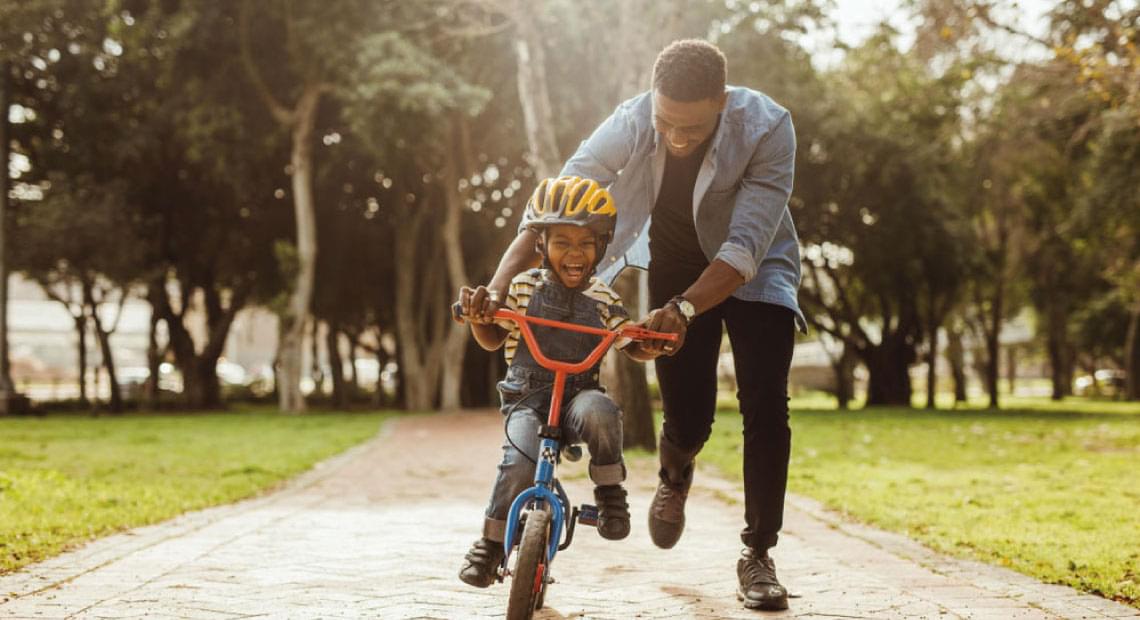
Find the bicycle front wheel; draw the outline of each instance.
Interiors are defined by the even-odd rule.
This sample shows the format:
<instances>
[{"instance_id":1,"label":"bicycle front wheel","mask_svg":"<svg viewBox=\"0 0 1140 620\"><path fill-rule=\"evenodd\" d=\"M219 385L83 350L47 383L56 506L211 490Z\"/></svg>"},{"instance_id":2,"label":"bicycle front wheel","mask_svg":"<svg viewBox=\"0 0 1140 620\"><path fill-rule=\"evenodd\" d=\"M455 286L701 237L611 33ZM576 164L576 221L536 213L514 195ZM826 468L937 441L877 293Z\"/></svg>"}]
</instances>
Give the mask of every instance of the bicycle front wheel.
<instances>
[{"instance_id":1,"label":"bicycle front wheel","mask_svg":"<svg viewBox=\"0 0 1140 620\"><path fill-rule=\"evenodd\" d=\"M527 515L516 557L515 567L512 573L512 580L507 613L507 620L530 620L544 593L547 564L546 554L550 533L550 513L541 509L531 509Z\"/></svg>"}]
</instances>

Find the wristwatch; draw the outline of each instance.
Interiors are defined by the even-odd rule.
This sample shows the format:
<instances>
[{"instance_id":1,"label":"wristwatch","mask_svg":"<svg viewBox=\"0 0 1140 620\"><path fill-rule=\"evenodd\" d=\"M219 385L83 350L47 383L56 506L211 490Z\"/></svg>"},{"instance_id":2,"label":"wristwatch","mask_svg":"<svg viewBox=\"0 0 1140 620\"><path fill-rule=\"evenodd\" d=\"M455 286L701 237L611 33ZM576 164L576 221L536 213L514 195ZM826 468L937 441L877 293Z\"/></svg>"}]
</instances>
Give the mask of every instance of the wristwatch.
<instances>
[{"instance_id":1,"label":"wristwatch","mask_svg":"<svg viewBox=\"0 0 1140 620\"><path fill-rule=\"evenodd\" d=\"M695 306L682 296L678 295L670 299L667 305L673 305L684 318L686 325L690 324L696 314Z\"/></svg>"}]
</instances>

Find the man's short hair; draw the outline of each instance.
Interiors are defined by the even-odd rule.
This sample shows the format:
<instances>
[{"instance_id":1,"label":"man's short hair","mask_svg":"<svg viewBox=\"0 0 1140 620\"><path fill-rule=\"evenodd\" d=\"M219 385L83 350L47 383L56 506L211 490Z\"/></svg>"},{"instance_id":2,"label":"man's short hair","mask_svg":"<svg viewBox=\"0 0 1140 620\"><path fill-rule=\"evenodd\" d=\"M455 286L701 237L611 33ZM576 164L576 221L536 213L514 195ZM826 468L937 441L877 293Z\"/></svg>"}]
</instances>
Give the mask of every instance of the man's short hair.
<instances>
[{"instance_id":1,"label":"man's short hair","mask_svg":"<svg viewBox=\"0 0 1140 620\"><path fill-rule=\"evenodd\" d=\"M671 99L682 102L691 102L718 98L725 90L727 79L726 56L714 45L701 39L685 39L673 42L661 51L657 57L653 70L653 89Z\"/></svg>"}]
</instances>

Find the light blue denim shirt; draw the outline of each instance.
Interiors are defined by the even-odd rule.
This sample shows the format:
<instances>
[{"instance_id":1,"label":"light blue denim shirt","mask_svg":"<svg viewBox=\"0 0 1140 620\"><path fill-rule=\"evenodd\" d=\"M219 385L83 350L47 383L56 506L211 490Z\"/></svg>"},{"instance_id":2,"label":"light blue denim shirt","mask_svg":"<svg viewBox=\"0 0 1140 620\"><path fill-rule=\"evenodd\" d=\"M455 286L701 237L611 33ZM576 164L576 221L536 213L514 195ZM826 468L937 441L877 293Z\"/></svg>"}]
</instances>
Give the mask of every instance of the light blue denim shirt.
<instances>
[{"instance_id":1,"label":"light blue denim shirt","mask_svg":"<svg viewBox=\"0 0 1140 620\"><path fill-rule=\"evenodd\" d=\"M694 188L693 216L701 249L709 260L719 259L734 267L746 282L732 294L739 299L777 304L793 310L800 330L807 328L796 298L802 272L797 234L787 205L793 184L796 141L790 113L761 92L741 87L729 87L726 106L701 166ZM560 174L592 178L609 188L619 209L615 236L598 268L600 277L610 283L625 266L649 268L648 234L649 219L661 186L667 150L653 124L652 91L623 102L579 147Z\"/></svg>"}]
</instances>

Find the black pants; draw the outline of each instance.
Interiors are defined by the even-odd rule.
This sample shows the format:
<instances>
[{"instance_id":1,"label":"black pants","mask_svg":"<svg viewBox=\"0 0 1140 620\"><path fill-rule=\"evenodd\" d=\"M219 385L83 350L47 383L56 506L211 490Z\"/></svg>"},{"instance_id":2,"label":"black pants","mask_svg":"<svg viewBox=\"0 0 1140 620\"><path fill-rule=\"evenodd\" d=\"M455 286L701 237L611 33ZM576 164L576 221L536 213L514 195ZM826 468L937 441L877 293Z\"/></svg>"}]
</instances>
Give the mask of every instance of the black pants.
<instances>
[{"instance_id":1,"label":"black pants","mask_svg":"<svg viewBox=\"0 0 1140 620\"><path fill-rule=\"evenodd\" d=\"M660 356L655 363L664 406L664 436L682 450L699 450L710 435L716 407L718 362L723 330L727 329L733 353L740 411L743 417L743 471L745 495L745 527L740 535L744 544L761 551L776 544L781 527L789 461L791 433L788 423L787 383L794 342L794 314L790 309L773 304L745 301L730 297L718 306L696 317L688 329L683 347L673 356ZM649 281L651 307L657 308L686 289L696 277L650 266Z\"/></svg>"}]
</instances>

